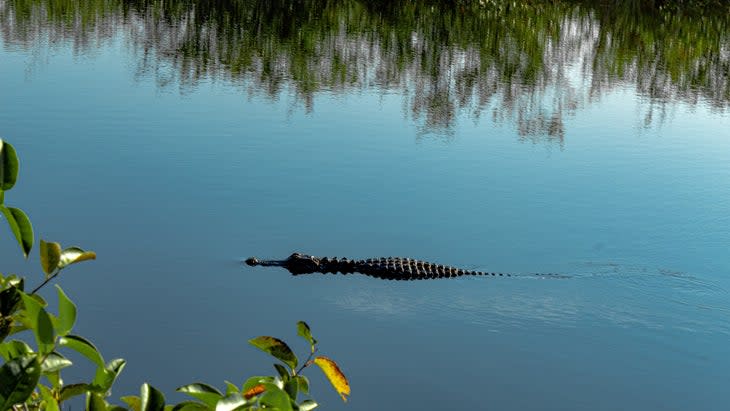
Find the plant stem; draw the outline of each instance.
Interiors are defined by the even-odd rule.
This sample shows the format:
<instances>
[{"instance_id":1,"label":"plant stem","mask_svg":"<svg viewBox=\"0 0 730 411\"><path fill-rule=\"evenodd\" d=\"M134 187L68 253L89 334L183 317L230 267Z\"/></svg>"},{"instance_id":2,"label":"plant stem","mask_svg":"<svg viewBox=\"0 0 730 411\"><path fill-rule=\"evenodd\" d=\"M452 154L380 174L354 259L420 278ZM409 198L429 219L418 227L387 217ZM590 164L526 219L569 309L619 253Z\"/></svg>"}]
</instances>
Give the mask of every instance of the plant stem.
<instances>
[{"instance_id":1,"label":"plant stem","mask_svg":"<svg viewBox=\"0 0 730 411\"><path fill-rule=\"evenodd\" d=\"M38 291L44 286L52 280L59 274L61 270L57 270L56 272L47 278L30 293L30 295L32 295L36 293Z\"/></svg>"},{"instance_id":2,"label":"plant stem","mask_svg":"<svg viewBox=\"0 0 730 411\"><path fill-rule=\"evenodd\" d=\"M310 359L311 361L313 355L318 351L318 348L316 348L312 351L311 351L307 359L301 367L296 371L294 375L299 375L303 369L310 365Z\"/></svg>"}]
</instances>

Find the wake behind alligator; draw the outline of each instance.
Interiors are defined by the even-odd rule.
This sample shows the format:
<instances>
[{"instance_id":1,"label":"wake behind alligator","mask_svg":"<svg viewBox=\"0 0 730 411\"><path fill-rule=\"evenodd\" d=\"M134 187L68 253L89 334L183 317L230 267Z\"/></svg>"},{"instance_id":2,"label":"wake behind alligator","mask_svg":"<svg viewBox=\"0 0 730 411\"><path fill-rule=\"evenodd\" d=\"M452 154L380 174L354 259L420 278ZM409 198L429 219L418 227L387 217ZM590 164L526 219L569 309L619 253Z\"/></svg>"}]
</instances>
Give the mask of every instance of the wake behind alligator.
<instances>
[{"instance_id":1,"label":"wake behind alligator","mask_svg":"<svg viewBox=\"0 0 730 411\"><path fill-rule=\"evenodd\" d=\"M285 260L260 260L253 256L244 261L250 266L269 266L282 267L294 275L317 273L340 273L344 274L357 273L380 279L393 280L419 280L449 278L464 276L522 277L523 275L462 269L444 265L407 258L395 257L388 257L353 260L345 258L329 257L319 257L298 253L294 253ZM529 274L533 277L568 278L569 276L557 274Z\"/></svg>"}]
</instances>

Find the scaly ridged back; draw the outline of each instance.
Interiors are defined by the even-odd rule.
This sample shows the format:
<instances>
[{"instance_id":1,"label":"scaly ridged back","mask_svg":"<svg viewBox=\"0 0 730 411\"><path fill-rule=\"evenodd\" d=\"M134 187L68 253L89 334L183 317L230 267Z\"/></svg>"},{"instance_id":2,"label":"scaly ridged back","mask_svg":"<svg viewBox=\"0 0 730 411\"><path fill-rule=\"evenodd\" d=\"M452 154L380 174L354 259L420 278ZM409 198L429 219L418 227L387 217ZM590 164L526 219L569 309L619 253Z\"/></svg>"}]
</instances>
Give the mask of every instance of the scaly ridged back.
<instances>
[{"instance_id":1,"label":"scaly ridged back","mask_svg":"<svg viewBox=\"0 0 730 411\"><path fill-rule=\"evenodd\" d=\"M415 280L447 278L470 275L512 276L508 274L468 270L407 258L394 257L376 258L358 260L342 259L325 257L320 260L318 272L325 273L340 273L347 274L356 272L376 278L394 280Z\"/></svg>"}]
</instances>

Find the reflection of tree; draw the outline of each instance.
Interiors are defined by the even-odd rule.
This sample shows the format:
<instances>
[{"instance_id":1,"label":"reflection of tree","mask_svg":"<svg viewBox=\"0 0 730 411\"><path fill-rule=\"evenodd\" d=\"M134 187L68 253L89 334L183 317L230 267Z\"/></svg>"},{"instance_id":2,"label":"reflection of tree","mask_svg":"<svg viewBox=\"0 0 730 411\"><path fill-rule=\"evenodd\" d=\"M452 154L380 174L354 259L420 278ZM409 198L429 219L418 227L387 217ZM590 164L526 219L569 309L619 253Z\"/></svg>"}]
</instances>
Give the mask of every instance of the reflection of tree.
<instances>
[{"instance_id":1,"label":"reflection of tree","mask_svg":"<svg viewBox=\"0 0 730 411\"><path fill-rule=\"evenodd\" d=\"M603 87L610 87L629 78L636 86L638 92L657 101L683 100L695 105L700 98L720 109L726 108L730 99L729 69L730 63L730 35L727 18L710 18L699 16L682 17L670 14L650 15L637 13L631 14L618 14L606 11L597 18L603 28L597 37L596 56L592 72L593 80Z\"/></svg>"},{"instance_id":2,"label":"reflection of tree","mask_svg":"<svg viewBox=\"0 0 730 411\"><path fill-rule=\"evenodd\" d=\"M463 113L477 118L486 113L496 122L513 123L523 139L546 137L561 142L565 131L565 117L614 89L630 83L650 101L649 124L668 102L679 100L694 104L702 100L723 111L730 100L730 49L726 19L651 12L621 7L593 8L578 2L537 2L512 5L498 1L466 2L342 0L198 0L160 2L148 0L8 0L0 5L3 41L27 46L43 35L54 41L71 39L76 50L88 49L122 32L131 50L138 56L140 74L155 76L160 85L173 84L191 88L206 77L225 78L251 91L275 98L290 92L310 111L317 92L374 89L402 93L407 113L427 131L448 132Z\"/></svg>"}]
</instances>

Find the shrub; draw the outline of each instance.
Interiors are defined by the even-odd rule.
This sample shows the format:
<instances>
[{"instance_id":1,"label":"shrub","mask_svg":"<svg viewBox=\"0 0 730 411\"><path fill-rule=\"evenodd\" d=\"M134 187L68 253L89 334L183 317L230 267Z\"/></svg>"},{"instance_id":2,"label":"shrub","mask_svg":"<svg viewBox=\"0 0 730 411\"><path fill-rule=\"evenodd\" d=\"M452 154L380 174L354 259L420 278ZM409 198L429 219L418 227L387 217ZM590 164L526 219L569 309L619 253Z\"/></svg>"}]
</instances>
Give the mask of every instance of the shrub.
<instances>
[{"instance_id":1,"label":"shrub","mask_svg":"<svg viewBox=\"0 0 730 411\"><path fill-rule=\"evenodd\" d=\"M59 243L40 240L39 249L43 281L30 292L26 292L26 279L15 275L0 275L0 356L4 359L0 371L0 411L13 410L60 410L63 402L78 396L85 396L85 409L92 411L114 411L131 409L135 411L197 411L201 410L222 411L267 409L278 410L310 410L318 406L310 397L299 401L300 396L309 397L309 381L301 372L314 363L321 369L344 400L350 393L349 383L335 362L325 356L317 356L317 340L313 338L309 326L303 321L297 322L298 334L309 342L310 350L307 359L300 365L298 358L284 341L270 336L262 336L248 340L251 345L271 355L281 362L273 364L278 375L250 377L240 386L226 381L225 392L205 383L194 383L179 387L177 391L189 395L193 400L167 405L163 393L146 383L142 385L139 396L126 396L121 398L128 408L111 404L107 401L114 383L126 364L124 359L114 359L107 362L90 340L72 333L78 308L57 284L58 304L56 315L47 311L48 304L38 293L70 265L96 259L96 253L76 247L62 248ZM19 168L19 161L13 146L0 139L0 210L27 259L34 243L33 228L28 217L21 209L5 206L4 193L15 186ZM74 351L87 359L96 366L95 375L88 382L65 384L60 372L73 364L62 353L67 350ZM32 347L22 339L6 339L17 334L26 334L29 341L34 340L36 346Z\"/></svg>"}]
</instances>

